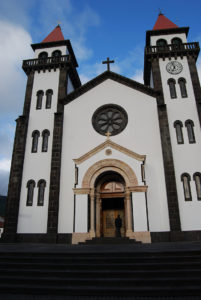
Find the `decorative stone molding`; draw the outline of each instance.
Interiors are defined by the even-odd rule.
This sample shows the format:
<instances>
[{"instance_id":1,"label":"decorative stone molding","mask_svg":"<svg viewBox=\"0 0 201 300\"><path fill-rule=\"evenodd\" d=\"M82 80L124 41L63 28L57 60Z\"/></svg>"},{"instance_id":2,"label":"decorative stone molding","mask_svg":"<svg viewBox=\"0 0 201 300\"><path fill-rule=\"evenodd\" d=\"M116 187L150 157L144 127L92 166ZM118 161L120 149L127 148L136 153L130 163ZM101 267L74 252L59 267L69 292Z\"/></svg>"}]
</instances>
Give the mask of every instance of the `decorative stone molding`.
<instances>
[{"instance_id":1,"label":"decorative stone molding","mask_svg":"<svg viewBox=\"0 0 201 300\"><path fill-rule=\"evenodd\" d=\"M147 192L148 186L135 186L131 187L128 187L128 190L131 192Z\"/></svg>"},{"instance_id":2,"label":"decorative stone molding","mask_svg":"<svg viewBox=\"0 0 201 300\"><path fill-rule=\"evenodd\" d=\"M144 231L146 232L133 232L128 235L127 236L131 239L136 239L134 240L139 241L143 243L151 243L151 235L149 231Z\"/></svg>"},{"instance_id":3,"label":"decorative stone molding","mask_svg":"<svg viewBox=\"0 0 201 300\"><path fill-rule=\"evenodd\" d=\"M90 189L88 188L73 188L74 194L90 194Z\"/></svg>"},{"instance_id":4,"label":"decorative stone molding","mask_svg":"<svg viewBox=\"0 0 201 300\"><path fill-rule=\"evenodd\" d=\"M82 188L93 188L96 178L102 173L108 171L113 171L118 173L121 174L125 181L127 187L138 186L138 183L137 178L135 174L131 168L125 163L119 160L113 159L106 159L97 162L88 169L84 176L82 183Z\"/></svg>"},{"instance_id":5,"label":"decorative stone molding","mask_svg":"<svg viewBox=\"0 0 201 300\"><path fill-rule=\"evenodd\" d=\"M146 159L146 155L141 155L134 152L120 145L115 143L109 139L107 139L107 140L98 146L88 152L79 158L78 159L74 159L74 161L76 165L80 164L105 148L110 147L127 155L139 161L145 161Z\"/></svg>"},{"instance_id":6,"label":"decorative stone molding","mask_svg":"<svg viewBox=\"0 0 201 300\"><path fill-rule=\"evenodd\" d=\"M73 233L72 236L72 244L77 244L81 242L85 242L87 240L91 240L92 238L89 233Z\"/></svg>"}]
</instances>

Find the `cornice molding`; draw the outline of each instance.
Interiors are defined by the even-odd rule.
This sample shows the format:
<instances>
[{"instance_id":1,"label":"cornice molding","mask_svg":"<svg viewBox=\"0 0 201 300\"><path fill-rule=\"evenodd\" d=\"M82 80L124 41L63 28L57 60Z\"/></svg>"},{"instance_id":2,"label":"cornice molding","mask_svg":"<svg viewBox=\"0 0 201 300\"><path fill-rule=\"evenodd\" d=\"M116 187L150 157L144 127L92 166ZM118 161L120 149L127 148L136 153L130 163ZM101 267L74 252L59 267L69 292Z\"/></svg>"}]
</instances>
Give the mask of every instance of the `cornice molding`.
<instances>
[{"instance_id":1,"label":"cornice molding","mask_svg":"<svg viewBox=\"0 0 201 300\"><path fill-rule=\"evenodd\" d=\"M96 77L90 81L83 85L78 89L67 95L66 99L63 100L65 105L69 103L75 99L103 82L108 79L110 79L129 87L136 90L155 98L158 96L158 92L151 88L146 86L145 85L130 79L116 73L109 71L105 71L105 72Z\"/></svg>"},{"instance_id":2,"label":"cornice molding","mask_svg":"<svg viewBox=\"0 0 201 300\"><path fill-rule=\"evenodd\" d=\"M79 158L77 159L73 159L76 165L80 164L105 148L110 147L127 155L139 161L145 161L146 159L146 155L141 155L130 150L116 143L115 143L109 139L107 139L107 140L98 146L94 148Z\"/></svg>"}]
</instances>

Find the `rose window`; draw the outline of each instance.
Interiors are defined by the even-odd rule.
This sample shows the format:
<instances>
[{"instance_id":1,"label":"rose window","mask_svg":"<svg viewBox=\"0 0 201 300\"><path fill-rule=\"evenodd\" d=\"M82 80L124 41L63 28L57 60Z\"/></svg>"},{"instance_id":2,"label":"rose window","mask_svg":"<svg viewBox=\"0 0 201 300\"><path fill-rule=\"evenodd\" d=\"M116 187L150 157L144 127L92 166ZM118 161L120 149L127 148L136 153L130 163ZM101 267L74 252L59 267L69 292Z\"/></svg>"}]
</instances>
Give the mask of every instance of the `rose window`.
<instances>
[{"instance_id":1,"label":"rose window","mask_svg":"<svg viewBox=\"0 0 201 300\"><path fill-rule=\"evenodd\" d=\"M117 105L109 104L110 105L106 105L102 106L96 110L93 116L92 121L93 126L96 131L104 136L108 131L109 133L110 131L111 135L116 135L122 131L123 131L127 124L128 120L127 114L125 110L121 107Z\"/></svg>"}]
</instances>

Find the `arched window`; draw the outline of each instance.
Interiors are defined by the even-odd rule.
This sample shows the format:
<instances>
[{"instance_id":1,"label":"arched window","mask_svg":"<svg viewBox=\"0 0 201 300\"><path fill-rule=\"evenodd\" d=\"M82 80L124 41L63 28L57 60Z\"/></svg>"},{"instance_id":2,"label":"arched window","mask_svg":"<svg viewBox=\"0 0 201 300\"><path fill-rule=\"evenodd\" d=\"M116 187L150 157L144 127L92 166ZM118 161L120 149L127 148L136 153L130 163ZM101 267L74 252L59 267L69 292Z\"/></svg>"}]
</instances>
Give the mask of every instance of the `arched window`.
<instances>
[{"instance_id":1,"label":"arched window","mask_svg":"<svg viewBox=\"0 0 201 300\"><path fill-rule=\"evenodd\" d=\"M179 78L178 81L178 83L180 87L181 97L183 98L187 97L186 82L185 78Z\"/></svg>"},{"instance_id":2,"label":"arched window","mask_svg":"<svg viewBox=\"0 0 201 300\"><path fill-rule=\"evenodd\" d=\"M48 53L46 52L41 52L38 57L39 59L39 64L47 63L46 62L48 57Z\"/></svg>"},{"instance_id":3,"label":"arched window","mask_svg":"<svg viewBox=\"0 0 201 300\"><path fill-rule=\"evenodd\" d=\"M52 57L60 57L62 54L60 50L56 50L52 52Z\"/></svg>"},{"instance_id":4,"label":"arched window","mask_svg":"<svg viewBox=\"0 0 201 300\"><path fill-rule=\"evenodd\" d=\"M181 39L176 37L177 38L173 38L171 41L171 42L173 46L173 48L180 48L182 44L182 40Z\"/></svg>"},{"instance_id":5,"label":"arched window","mask_svg":"<svg viewBox=\"0 0 201 300\"><path fill-rule=\"evenodd\" d=\"M51 108L51 106L53 91L50 89L46 91L46 106L47 110L49 108Z\"/></svg>"},{"instance_id":6,"label":"arched window","mask_svg":"<svg viewBox=\"0 0 201 300\"><path fill-rule=\"evenodd\" d=\"M188 135L189 143L193 143L197 142L195 141L194 128L193 130L194 124L192 120L187 120L185 123L185 127L186 125Z\"/></svg>"},{"instance_id":7,"label":"arched window","mask_svg":"<svg viewBox=\"0 0 201 300\"><path fill-rule=\"evenodd\" d=\"M194 172L193 178L195 182L196 187L197 195L198 200L201 200L201 173L197 172L195 174Z\"/></svg>"},{"instance_id":8,"label":"arched window","mask_svg":"<svg viewBox=\"0 0 201 300\"><path fill-rule=\"evenodd\" d=\"M156 45L159 47L158 50L162 51L160 50L165 50L167 47L167 41L164 39L161 39L157 40Z\"/></svg>"},{"instance_id":9,"label":"arched window","mask_svg":"<svg viewBox=\"0 0 201 300\"><path fill-rule=\"evenodd\" d=\"M62 54L60 50L56 50L52 52L52 62L56 62L60 61L60 58Z\"/></svg>"},{"instance_id":10,"label":"arched window","mask_svg":"<svg viewBox=\"0 0 201 300\"><path fill-rule=\"evenodd\" d=\"M42 90L39 90L37 93L37 98L36 109L41 109L42 107L42 101L44 93Z\"/></svg>"},{"instance_id":11,"label":"arched window","mask_svg":"<svg viewBox=\"0 0 201 300\"><path fill-rule=\"evenodd\" d=\"M28 188L27 193L27 199L26 206L32 206L33 204L33 198L35 185L35 181L33 180L29 180L27 183L27 190Z\"/></svg>"},{"instance_id":12,"label":"arched window","mask_svg":"<svg viewBox=\"0 0 201 300\"><path fill-rule=\"evenodd\" d=\"M37 184L38 188L38 200L37 205L39 206L43 206L44 204L44 195L45 193L46 181L42 179L38 181L38 186Z\"/></svg>"},{"instance_id":13,"label":"arched window","mask_svg":"<svg viewBox=\"0 0 201 300\"><path fill-rule=\"evenodd\" d=\"M40 135L39 131L38 130L34 130L36 131L33 131L32 136L32 153L36 153L37 152L38 144L38 139Z\"/></svg>"},{"instance_id":14,"label":"arched window","mask_svg":"<svg viewBox=\"0 0 201 300\"><path fill-rule=\"evenodd\" d=\"M183 186L184 192L185 201L191 201L192 199L191 192L190 183L191 179L189 174L187 173L183 173L181 176L181 181L183 182Z\"/></svg>"},{"instance_id":15,"label":"arched window","mask_svg":"<svg viewBox=\"0 0 201 300\"><path fill-rule=\"evenodd\" d=\"M176 91L176 87L175 86L176 82L173 78L169 78L171 79L168 79L168 83L170 92L170 96L173 100L173 98L177 98Z\"/></svg>"},{"instance_id":16,"label":"arched window","mask_svg":"<svg viewBox=\"0 0 201 300\"><path fill-rule=\"evenodd\" d=\"M48 150L48 139L50 134L49 130L45 129L42 133L43 140L42 141L42 152L47 152Z\"/></svg>"},{"instance_id":17,"label":"arched window","mask_svg":"<svg viewBox=\"0 0 201 300\"><path fill-rule=\"evenodd\" d=\"M178 120L174 122L174 126L176 131L177 142L178 144L182 144L184 143L182 129L183 125L181 121Z\"/></svg>"}]
</instances>

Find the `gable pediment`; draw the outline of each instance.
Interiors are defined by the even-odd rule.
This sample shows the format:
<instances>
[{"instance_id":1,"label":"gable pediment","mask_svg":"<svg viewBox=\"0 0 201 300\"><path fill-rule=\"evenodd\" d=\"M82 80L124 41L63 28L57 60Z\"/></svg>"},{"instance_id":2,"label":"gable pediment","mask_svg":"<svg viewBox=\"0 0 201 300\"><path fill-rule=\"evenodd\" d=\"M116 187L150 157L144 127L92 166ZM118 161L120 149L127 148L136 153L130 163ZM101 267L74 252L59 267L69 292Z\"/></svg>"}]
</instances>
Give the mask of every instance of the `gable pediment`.
<instances>
[{"instance_id":1,"label":"gable pediment","mask_svg":"<svg viewBox=\"0 0 201 300\"><path fill-rule=\"evenodd\" d=\"M145 162L146 158L146 155L141 155L126 148L114 142L109 139L107 139L107 140L91 150L77 159L73 159L74 163L78 165L82 163L99 152L108 147L109 147L118 151L125 154L126 155L131 157L136 160Z\"/></svg>"},{"instance_id":2,"label":"gable pediment","mask_svg":"<svg viewBox=\"0 0 201 300\"><path fill-rule=\"evenodd\" d=\"M155 90L140 83L113 72L109 71L106 71L80 87L68 95L67 96L63 101L64 104L67 104L95 87L108 79L110 79L126 86L141 92L147 95L151 96L155 98L158 96L158 92L155 91Z\"/></svg>"}]
</instances>

